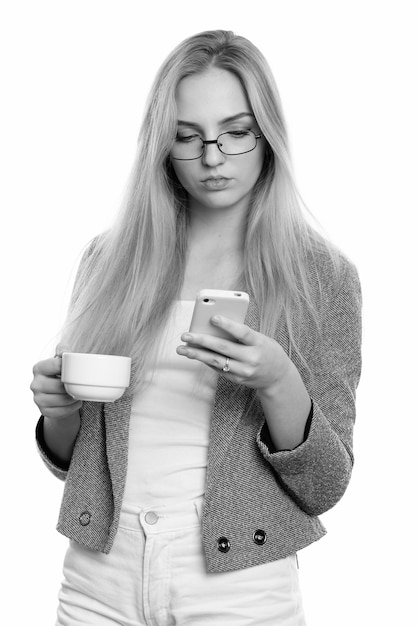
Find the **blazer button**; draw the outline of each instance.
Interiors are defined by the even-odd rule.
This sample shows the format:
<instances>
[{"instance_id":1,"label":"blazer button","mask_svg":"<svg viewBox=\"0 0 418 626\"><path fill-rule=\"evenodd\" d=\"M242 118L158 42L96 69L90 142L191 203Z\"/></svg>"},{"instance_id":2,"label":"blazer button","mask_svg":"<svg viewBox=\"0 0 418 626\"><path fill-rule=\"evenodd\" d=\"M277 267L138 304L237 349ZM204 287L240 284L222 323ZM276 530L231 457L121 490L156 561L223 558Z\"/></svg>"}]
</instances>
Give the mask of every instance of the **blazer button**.
<instances>
[{"instance_id":1,"label":"blazer button","mask_svg":"<svg viewBox=\"0 0 418 626\"><path fill-rule=\"evenodd\" d=\"M253 540L255 544L260 546L264 544L266 544L265 543L267 539L267 535L265 531L260 529L257 529L253 534Z\"/></svg>"},{"instance_id":2,"label":"blazer button","mask_svg":"<svg viewBox=\"0 0 418 626\"><path fill-rule=\"evenodd\" d=\"M220 537L217 542L217 546L219 551L223 553L227 553L230 549L231 545L229 540L225 537Z\"/></svg>"},{"instance_id":3,"label":"blazer button","mask_svg":"<svg viewBox=\"0 0 418 626\"><path fill-rule=\"evenodd\" d=\"M79 521L82 526L88 526L91 520L91 513L87 511L85 511L81 513L79 517Z\"/></svg>"}]
</instances>

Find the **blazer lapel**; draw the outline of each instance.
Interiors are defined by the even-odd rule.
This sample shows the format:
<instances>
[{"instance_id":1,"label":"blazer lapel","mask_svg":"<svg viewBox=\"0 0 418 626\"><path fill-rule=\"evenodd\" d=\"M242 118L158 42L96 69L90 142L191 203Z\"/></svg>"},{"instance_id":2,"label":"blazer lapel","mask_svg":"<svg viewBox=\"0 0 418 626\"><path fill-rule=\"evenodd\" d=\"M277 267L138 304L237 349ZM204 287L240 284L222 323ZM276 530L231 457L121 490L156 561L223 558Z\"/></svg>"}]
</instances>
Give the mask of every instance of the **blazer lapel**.
<instances>
[{"instance_id":1,"label":"blazer lapel","mask_svg":"<svg viewBox=\"0 0 418 626\"><path fill-rule=\"evenodd\" d=\"M210 440L208 458L207 481L207 485L211 485L211 479L221 464L235 431L238 426L248 404L254 396L255 391L245 387L243 385L239 386L220 375L218 381L216 393L214 402L210 432ZM259 330L260 320L258 307L250 293L250 303L245 322L246 325L257 331Z\"/></svg>"},{"instance_id":2,"label":"blazer lapel","mask_svg":"<svg viewBox=\"0 0 418 626\"><path fill-rule=\"evenodd\" d=\"M126 477L128 450L129 427L132 399L132 395L129 390L118 400L112 403L104 403L104 413L106 432L106 452L108 464L112 485L113 497L115 510L118 511L122 502L124 486Z\"/></svg>"}]
</instances>

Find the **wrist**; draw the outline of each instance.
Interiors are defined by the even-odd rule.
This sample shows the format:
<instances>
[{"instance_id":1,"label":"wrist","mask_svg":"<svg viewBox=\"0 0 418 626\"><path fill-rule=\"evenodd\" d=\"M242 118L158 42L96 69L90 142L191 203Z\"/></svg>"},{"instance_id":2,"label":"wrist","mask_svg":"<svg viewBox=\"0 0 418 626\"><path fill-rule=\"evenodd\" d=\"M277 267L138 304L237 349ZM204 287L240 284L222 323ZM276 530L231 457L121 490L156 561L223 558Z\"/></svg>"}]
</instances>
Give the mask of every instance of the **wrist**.
<instances>
[{"instance_id":1,"label":"wrist","mask_svg":"<svg viewBox=\"0 0 418 626\"><path fill-rule=\"evenodd\" d=\"M296 367L292 361L289 358L279 376L267 386L257 389L257 393L260 399L270 400L282 397L287 390L294 387L297 384L303 383L299 373Z\"/></svg>"},{"instance_id":2,"label":"wrist","mask_svg":"<svg viewBox=\"0 0 418 626\"><path fill-rule=\"evenodd\" d=\"M44 437L47 443L56 439L57 437L65 439L69 438L71 439L75 437L80 429L81 422L79 410L76 412L64 417L58 419L45 416L43 416L43 427Z\"/></svg>"},{"instance_id":3,"label":"wrist","mask_svg":"<svg viewBox=\"0 0 418 626\"><path fill-rule=\"evenodd\" d=\"M43 415L44 420L44 424L48 427L56 429L61 429L65 430L74 428L74 426L79 426L81 421L80 417L80 413L78 410L70 414L62 416L58 418L56 417L50 417Z\"/></svg>"},{"instance_id":4,"label":"wrist","mask_svg":"<svg viewBox=\"0 0 418 626\"><path fill-rule=\"evenodd\" d=\"M310 396L296 367L293 363L287 374L275 383L267 387L256 390L261 404L273 445L276 451L283 450L292 450L303 442L307 422L312 404Z\"/></svg>"},{"instance_id":5,"label":"wrist","mask_svg":"<svg viewBox=\"0 0 418 626\"><path fill-rule=\"evenodd\" d=\"M71 458L74 444L81 426L81 419L78 411L66 417L58 419L50 418L43 416L39 426L40 426L38 439L47 456L57 465L66 470Z\"/></svg>"}]
</instances>

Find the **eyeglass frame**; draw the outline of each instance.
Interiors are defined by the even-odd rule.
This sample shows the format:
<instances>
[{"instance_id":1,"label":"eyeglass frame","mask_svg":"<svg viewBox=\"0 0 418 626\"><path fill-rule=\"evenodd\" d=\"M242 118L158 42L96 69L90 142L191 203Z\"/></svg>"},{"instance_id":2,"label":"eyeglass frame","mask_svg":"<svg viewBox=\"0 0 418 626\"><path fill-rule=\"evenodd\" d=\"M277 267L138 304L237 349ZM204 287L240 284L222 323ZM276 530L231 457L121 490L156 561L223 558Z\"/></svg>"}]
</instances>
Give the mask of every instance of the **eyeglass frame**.
<instances>
[{"instance_id":1,"label":"eyeglass frame","mask_svg":"<svg viewBox=\"0 0 418 626\"><path fill-rule=\"evenodd\" d=\"M217 144L218 149L223 155L228 156L237 156L248 153L254 150L257 146L257 140L263 137L262 133L257 134L252 130L250 129L246 132L249 132L253 134L256 141L255 145L252 149L237 153L230 154L224 152L219 145L219 139L222 135L231 134L235 131L226 131L218 135L217 139L211 140L203 140L199 135L199 138L202 144L202 153L197 157L190 158L184 159L175 157L171 155L171 158L175 160L180 160L184 161L195 160L202 158L204 156L205 152L206 145L213 144Z\"/></svg>"}]
</instances>

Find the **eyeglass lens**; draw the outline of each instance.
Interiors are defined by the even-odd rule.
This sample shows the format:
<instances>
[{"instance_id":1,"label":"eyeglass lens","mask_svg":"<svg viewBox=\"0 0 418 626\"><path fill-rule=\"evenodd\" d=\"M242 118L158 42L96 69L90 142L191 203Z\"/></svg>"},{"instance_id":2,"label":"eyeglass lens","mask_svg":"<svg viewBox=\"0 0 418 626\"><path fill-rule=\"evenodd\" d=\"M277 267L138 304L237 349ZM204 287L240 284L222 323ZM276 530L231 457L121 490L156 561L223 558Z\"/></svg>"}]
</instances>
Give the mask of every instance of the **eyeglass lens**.
<instances>
[{"instance_id":1,"label":"eyeglass lens","mask_svg":"<svg viewBox=\"0 0 418 626\"><path fill-rule=\"evenodd\" d=\"M257 141L255 134L251 131L232 131L220 134L217 139L217 144L220 151L227 155L236 155L251 151L256 147ZM206 144L199 135L192 135L187 137L177 137L171 153L174 159L184 160L200 158L204 154Z\"/></svg>"}]
</instances>

